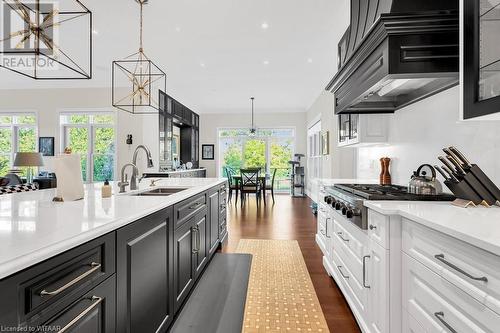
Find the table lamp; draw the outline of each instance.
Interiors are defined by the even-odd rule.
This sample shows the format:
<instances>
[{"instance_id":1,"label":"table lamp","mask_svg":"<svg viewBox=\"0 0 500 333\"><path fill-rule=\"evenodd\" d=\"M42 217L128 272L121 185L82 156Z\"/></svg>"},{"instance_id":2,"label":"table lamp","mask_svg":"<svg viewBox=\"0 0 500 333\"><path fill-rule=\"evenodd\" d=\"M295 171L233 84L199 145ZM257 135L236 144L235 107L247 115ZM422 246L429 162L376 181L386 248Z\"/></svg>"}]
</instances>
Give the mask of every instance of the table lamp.
<instances>
[{"instance_id":1,"label":"table lamp","mask_svg":"<svg viewBox=\"0 0 500 333\"><path fill-rule=\"evenodd\" d=\"M13 165L17 167L28 167L27 172L27 183L33 183L33 173L32 168L42 166L44 165L43 158L41 153L31 152L19 152L16 153Z\"/></svg>"}]
</instances>

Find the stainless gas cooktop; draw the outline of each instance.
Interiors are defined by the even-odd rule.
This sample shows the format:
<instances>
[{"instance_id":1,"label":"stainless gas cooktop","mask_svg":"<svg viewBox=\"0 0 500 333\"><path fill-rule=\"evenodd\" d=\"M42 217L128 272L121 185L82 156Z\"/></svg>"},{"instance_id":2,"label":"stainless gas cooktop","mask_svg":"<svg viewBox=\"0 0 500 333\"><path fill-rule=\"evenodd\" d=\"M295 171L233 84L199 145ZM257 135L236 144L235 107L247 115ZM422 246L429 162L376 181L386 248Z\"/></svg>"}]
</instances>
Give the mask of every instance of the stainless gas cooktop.
<instances>
[{"instance_id":1,"label":"stainless gas cooktop","mask_svg":"<svg viewBox=\"0 0 500 333\"><path fill-rule=\"evenodd\" d=\"M408 193L406 187L395 185L387 185L387 186L372 184L338 184L331 187L324 188L327 194L324 198L325 203L331 206L350 221L365 230L368 228L367 217L367 210L363 203L364 200L389 200L412 201L451 201L456 198L452 195L448 194L430 195L421 195Z\"/></svg>"}]
</instances>

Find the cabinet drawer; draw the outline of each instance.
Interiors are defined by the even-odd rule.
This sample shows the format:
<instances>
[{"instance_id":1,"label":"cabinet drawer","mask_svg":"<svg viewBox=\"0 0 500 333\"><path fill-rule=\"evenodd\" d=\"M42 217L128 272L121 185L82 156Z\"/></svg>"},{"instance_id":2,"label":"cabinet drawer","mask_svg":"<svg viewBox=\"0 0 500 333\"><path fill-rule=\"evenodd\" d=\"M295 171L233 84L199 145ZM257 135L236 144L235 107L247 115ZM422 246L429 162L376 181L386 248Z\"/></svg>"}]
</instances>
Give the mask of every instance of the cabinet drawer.
<instances>
[{"instance_id":1,"label":"cabinet drawer","mask_svg":"<svg viewBox=\"0 0 500 333\"><path fill-rule=\"evenodd\" d=\"M222 239L227 230L227 225L225 219L219 226L219 238Z\"/></svg>"},{"instance_id":2,"label":"cabinet drawer","mask_svg":"<svg viewBox=\"0 0 500 333\"><path fill-rule=\"evenodd\" d=\"M403 251L430 269L497 313L500 314L500 257L470 245L466 243L403 218Z\"/></svg>"},{"instance_id":3,"label":"cabinet drawer","mask_svg":"<svg viewBox=\"0 0 500 333\"><path fill-rule=\"evenodd\" d=\"M333 251L332 256L332 261L334 265L333 269L335 270L338 277L345 289L344 295L349 301L349 306L356 308L352 310L366 320L367 316L367 304L368 306L367 292L359 281L350 269L348 265L345 261L345 257L342 256L342 252L338 251Z\"/></svg>"},{"instance_id":4,"label":"cabinet drawer","mask_svg":"<svg viewBox=\"0 0 500 333\"><path fill-rule=\"evenodd\" d=\"M115 278L113 276L101 284L84 295L78 298L68 306L47 321L42 324L43 327L48 328L60 327L60 331L72 332L112 333L116 331L115 326L115 308L116 304L115 295Z\"/></svg>"},{"instance_id":5,"label":"cabinet drawer","mask_svg":"<svg viewBox=\"0 0 500 333\"><path fill-rule=\"evenodd\" d=\"M378 243L385 248L389 250L389 217L381 214L372 210L369 210L368 215L368 233L369 237Z\"/></svg>"},{"instance_id":6,"label":"cabinet drawer","mask_svg":"<svg viewBox=\"0 0 500 333\"><path fill-rule=\"evenodd\" d=\"M402 328L403 328L402 332L405 333L426 333L426 332L418 321L416 321L411 315L410 316L406 310L402 310Z\"/></svg>"},{"instance_id":7,"label":"cabinet drawer","mask_svg":"<svg viewBox=\"0 0 500 333\"><path fill-rule=\"evenodd\" d=\"M115 238L113 232L57 256L1 281L0 285L3 295L0 301L0 318L3 323L16 324L32 321L32 317L38 317L48 308L53 309L58 307L63 302L80 293L90 289L103 281L115 272Z\"/></svg>"},{"instance_id":8,"label":"cabinet drawer","mask_svg":"<svg viewBox=\"0 0 500 333\"><path fill-rule=\"evenodd\" d=\"M225 214L225 213L227 206L227 198L225 190L224 192L220 193L219 200L219 208L220 214Z\"/></svg>"},{"instance_id":9,"label":"cabinet drawer","mask_svg":"<svg viewBox=\"0 0 500 333\"><path fill-rule=\"evenodd\" d=\"M195 196L186 200L185 200L178 204L174 205L174 212L175 226L176 228L180 226L187 221L192 217L200 212L204 209L207 209L206 203L207 201L205 192L203 194Z\"/></svg>"},{"instance_id":10,"label":"cabinet drawer","mask_svg":"<svg viewBox=\"0 0 500 333\"><path fill-rule=\"evenodd\" d=\"M354 225L350 223L342 222L339 218L334 218L334 233L336 237L337 237L341 244L343 244L353 258L359 263L361 263L363 257L366 253L366 245L364 245L369 243L367 235L360 229Z\"/></svg>"},{"instance_id":11,"label":"cabinet drawer","mask_svg":"<svg viewBox=\"0 0 500 333\"><path fill-rule=\"evenodd\" d=\"M318 226L318 235L322 238L324 239L326 236L326 216L323 212L319 211L318 212L317 222Z\"/></svg>"},{"instance_id":12,"label":"cabinet drawer","mask_svg":"<svg viewBox=\"0 0 500 333\"><path fill-rule=\"evenodd\" d=\"M500 316L482 304L417 261L406 254L403 254L402 263L402 282L403 308L420 323L426 332L497 332L500 325Z\"/></svg>"}]
</instances>

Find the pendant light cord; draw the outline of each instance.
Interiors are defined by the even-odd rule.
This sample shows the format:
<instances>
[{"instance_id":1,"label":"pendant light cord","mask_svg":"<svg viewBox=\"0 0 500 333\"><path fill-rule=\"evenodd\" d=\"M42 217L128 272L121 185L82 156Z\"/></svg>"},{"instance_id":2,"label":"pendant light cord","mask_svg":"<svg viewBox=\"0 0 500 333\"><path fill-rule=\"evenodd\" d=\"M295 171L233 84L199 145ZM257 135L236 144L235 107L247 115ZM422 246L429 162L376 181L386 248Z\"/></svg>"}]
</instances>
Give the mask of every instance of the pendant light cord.
<instances>
[{"instance_id":1,"label":"pendant light cord","mask_svg":"<svg viewBox=\"0 0 500 333\"><path fill-rule=\"evenodd\" d=\"M251 97L252 107L252 129L251 127L252 131L254 128L254 97Z\"/></svg>"},{"instance_id":2,"label":"pendant light cord","mask_svg":"<svg viewBox=\"0 0 500 333\"><path fill-rule=\"evenodd\" d=\"M143 1L140 0L139 2L140 6L140 47L139 52L142 53L143 53L143 5L144 5Z\"/></svg>"}]
</instances>

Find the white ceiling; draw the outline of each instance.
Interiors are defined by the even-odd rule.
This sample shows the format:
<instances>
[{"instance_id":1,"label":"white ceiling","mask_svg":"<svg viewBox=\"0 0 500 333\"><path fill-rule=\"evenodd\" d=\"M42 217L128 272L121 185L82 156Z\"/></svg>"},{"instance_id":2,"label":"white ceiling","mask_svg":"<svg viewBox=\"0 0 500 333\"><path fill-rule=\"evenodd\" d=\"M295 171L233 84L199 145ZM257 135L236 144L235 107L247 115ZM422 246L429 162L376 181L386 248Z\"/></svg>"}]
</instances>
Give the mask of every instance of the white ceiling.
<instances>
[{"instance_id":1,"label":"white ceiling","mask_svg":"<svg viewBox=\"0 0 500 333\"><path fill-rule=\"evenodd\" d=\"M209 112L248 111L250 106L249 96L255 96L256 112L287 111L303 111L311 105L336 71L336 45L349 23L349 0L150 0L150 4L145 7L145 50L147 55L167 73L167 92L188 106L201 113ZM134 0L81 0L94 13L94 76L92 80L42 82L26 78L4 69L0 69L0 89L54 88L63 87L111 87L111 63L135 52L138 47L138 37L139 7ZM264 22L268 24L268 29L261 28Z\"/></svg>"}]
</instances>

